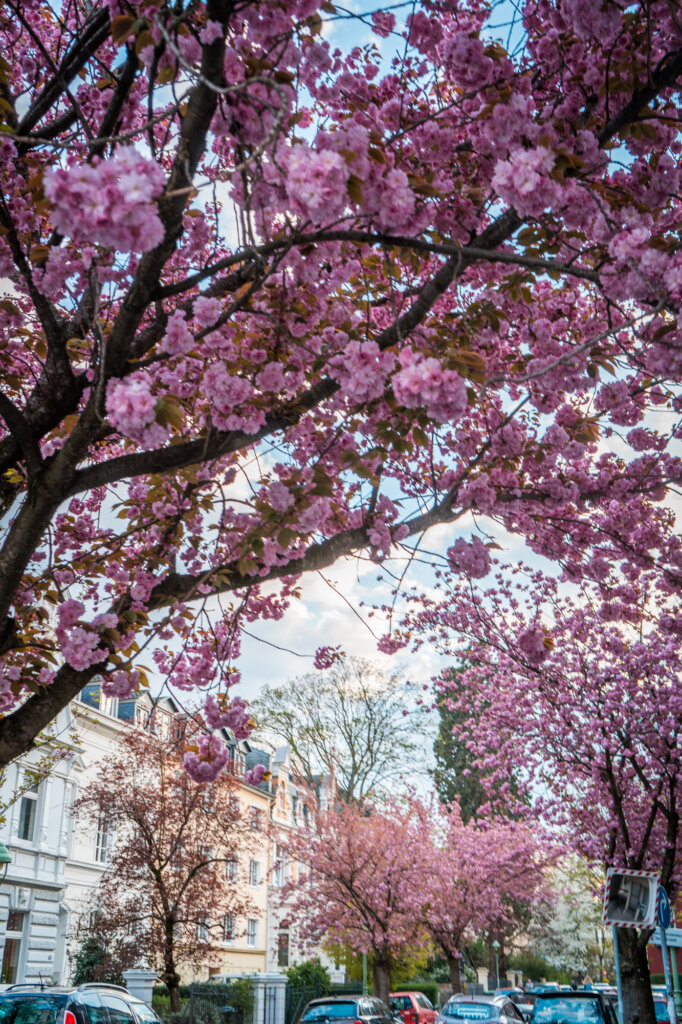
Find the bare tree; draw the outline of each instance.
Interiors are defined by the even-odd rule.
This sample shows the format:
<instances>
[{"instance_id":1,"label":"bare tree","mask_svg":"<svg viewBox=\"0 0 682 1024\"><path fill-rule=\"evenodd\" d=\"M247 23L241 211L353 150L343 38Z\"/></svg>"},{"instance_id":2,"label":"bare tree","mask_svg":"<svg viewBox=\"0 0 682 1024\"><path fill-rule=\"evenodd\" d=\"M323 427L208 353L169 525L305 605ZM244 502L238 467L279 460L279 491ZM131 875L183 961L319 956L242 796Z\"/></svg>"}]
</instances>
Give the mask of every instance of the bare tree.
<instances>
[{"instance_id":1,"label":"bare tree","mask_svg":"<svg viewBox=\"0 0 682 1024\"><path fill-rule=\"evenodd\" d=\"M410 697L408 684L397 674L388 675L370 661L358 658L346 658L325 672L311 673L290 680L280 686L266 686L252 706L259 728L289 746L294 766L300 777L312 785L319 774L333 774L340 798L347 802L363 800L406 774L414 774L417 753L420 747L411 716L405 714Z\"/></svg>"}]
</instances>

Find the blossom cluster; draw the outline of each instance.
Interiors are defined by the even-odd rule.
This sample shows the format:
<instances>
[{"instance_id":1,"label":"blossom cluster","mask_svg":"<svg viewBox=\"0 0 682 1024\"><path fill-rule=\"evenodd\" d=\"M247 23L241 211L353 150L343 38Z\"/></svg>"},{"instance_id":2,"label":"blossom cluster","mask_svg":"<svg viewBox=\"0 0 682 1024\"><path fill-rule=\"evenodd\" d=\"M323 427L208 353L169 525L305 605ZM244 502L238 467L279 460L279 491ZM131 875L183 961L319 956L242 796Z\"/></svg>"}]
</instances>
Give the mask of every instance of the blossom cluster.
<instances>
[{"instance_id":1,"label":"blossom cluster","mask_svg":"<svg viewBox=\"0 0 682 1024\"><path fill-rule=\"evenodd\" d=\"M107 160L94 158L90 164L76 164L65 169L58 167L46 172L44 184L45 194L52 204L52 216L55 228L79 242L91 242L125 252L145 252L156 247L163 239L164 231L154 199L162 192L165 181L164 171L156 161L144 158L133 146L120 147L113 157Z\"/></svg>"}]
</instances>

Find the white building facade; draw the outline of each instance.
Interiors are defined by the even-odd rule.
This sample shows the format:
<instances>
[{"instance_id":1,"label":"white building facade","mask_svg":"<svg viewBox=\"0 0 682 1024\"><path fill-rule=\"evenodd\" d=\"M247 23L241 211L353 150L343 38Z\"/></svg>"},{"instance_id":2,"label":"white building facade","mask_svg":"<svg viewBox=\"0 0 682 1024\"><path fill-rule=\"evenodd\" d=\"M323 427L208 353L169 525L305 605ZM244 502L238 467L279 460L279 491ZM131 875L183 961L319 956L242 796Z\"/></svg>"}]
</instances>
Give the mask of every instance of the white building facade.
<instances>
[{"instance_id":1,"label":"white building facade","mask_svg":"<svg viewBox=\"0 0 682 1024\"><path fill-rule=\"evenodd\" d=\"M35 982L65 983L71 975L71 957L80 945L91 909L90 899L107 864L111 838L99 822L78 819L73 808L83 787L97 774L99 762L115 750L122 734L136 720L141 724L155 706L151 698L145 694L135 701L122 702L104 696L95 682L60 713L50 732L63 748L64 755L55 761L45 778L39 754L32 752L10 765L0 792L0 803L7 808L5 820L0 827L0 837L12 858L0 890L0 983ZM162 701L157 704L161 717L172 713L172 701Z\"/></svg>"},{"instance_id":2,"label":"white building facade","mask_svg":"<svg viewBox=\"0 0 682 1024\"><path fill-rule=\"evenodd\" d=\"M286 837L291 831L308 827L316 803L324 808L329 797L330 780L321 777L317 782L315 795L307 786L298 784L290 762L289 747L283 746L276 749L270 760L272 796L272 812L273 836L271 844L268 903L267 972L282 971L312 957L318 957L329 973L333 983L345 983L345 969L337 964L320 947L313 947L302 939L298 925L287 902L282 900L281 891L284 885L297 879L299 865L286 856Z\"/></svg>"}]
</instances>

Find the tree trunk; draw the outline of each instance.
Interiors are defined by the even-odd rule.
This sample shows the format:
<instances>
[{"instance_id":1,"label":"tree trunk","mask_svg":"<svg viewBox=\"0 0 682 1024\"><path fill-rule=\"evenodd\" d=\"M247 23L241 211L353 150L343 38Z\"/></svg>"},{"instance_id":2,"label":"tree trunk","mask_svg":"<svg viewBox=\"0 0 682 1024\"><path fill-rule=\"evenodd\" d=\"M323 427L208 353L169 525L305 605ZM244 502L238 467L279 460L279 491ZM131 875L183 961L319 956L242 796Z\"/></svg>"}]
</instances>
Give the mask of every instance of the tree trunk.
<instances>
[{"instance_id":1,"label":"tree trunk","mask_svg":"<svg viewBox=\"0 0 682 1024\"><path fill-rule=\"evenodd\" d=\"M383 959L375 956L373 964L373 995L382 1000L388 1005L390 993L390 965L387 959Z\"/></svg>"},{"instance_id":2,"label":"tree trunk","mask_svg":"<svg viewBox=\"0 0 682 1024\"><path fill-rule=\"evenodd\" d=\"M643 933L636 929L616 928L621 969L624 1019L629 1024L655 1024L656 1020L650 981L650 975L646 950L646 938L649 933Z\"/></svg>"},{"instance_id":3,"label":"tree trunk","mask_svg":"<svg viewBox=\"0 0 682 1024\"><path fill-rule=\"evenodd\" d=\"M176 968L174 954L174 930L176 926L175 916L167 916L164 925L165 935L164 968L162 979L168 990L170 1001L170 1009L172 1013L180 1013L181 1005L179 993L179 985L181 980Z\"/></svg>"},{"instance_id":4,"label":"tree trunk","mask_svg":"<svg viewBox=\"0 0 682 1024\"><path fill-rule=\"evenodd\" d=\"M179 993L179 983L180 979L175 971L171 975L166 971L164 980L167 986L170 999L170 1009L172 1013L179 1013L181 1009L181 1003Z\"/></svg>"},{"instance_id":5,"label":"tree trunk","mask_svg":"<svg viewBox=\"0 0 682 1024\"><path fill-rule=\"evenodd\" d=\"M462 992L461 975L461 958L454 956L447 956L452 989L452 993L455 994Z\"/></svg>"}]
</instances>

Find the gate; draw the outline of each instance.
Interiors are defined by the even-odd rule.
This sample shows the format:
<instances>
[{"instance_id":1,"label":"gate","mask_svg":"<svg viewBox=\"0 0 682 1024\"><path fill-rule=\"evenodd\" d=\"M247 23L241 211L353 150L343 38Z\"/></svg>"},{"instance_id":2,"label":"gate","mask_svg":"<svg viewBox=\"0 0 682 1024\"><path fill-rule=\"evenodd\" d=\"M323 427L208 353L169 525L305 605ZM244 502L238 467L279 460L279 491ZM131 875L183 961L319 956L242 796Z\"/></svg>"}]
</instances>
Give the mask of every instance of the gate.
<instances>
[{"instance_id":1,"label":"gate","mask_svg":"<svg viewBox=\"0 0 682 1024\"><path fill-rule=\"evenodd\" d=\"M203 984L191 984L189 1000L176 1024L250 1024L254 1000L251 988L243 985ZM271 1024L266 1019L262 1024Z\"/></svg>"},{"instance_id":2,"label":"gate","mask_svg":"<svg viewBox=\"0 0 682 1024\"><path fill-rule=\"evenodd\" d=\"M287 985L285 995L285 1013L284 1024L296 1024L306 1004L311 1000L317 998L320 994L319 982L313 986L300 988Z\"/></svg>"}]
</instances>

